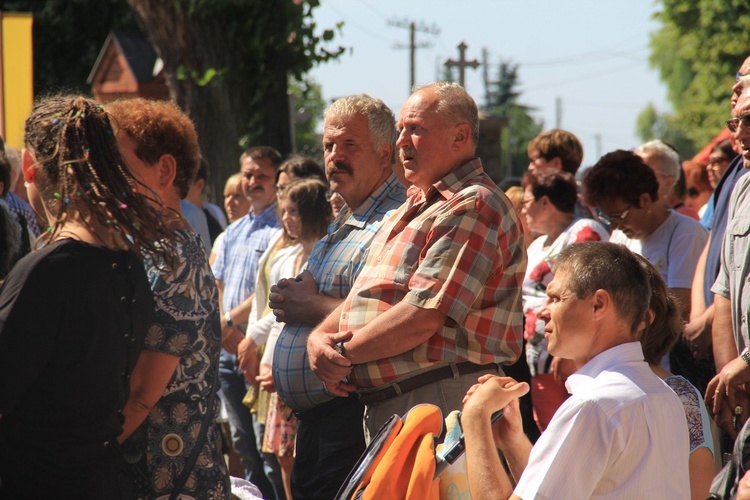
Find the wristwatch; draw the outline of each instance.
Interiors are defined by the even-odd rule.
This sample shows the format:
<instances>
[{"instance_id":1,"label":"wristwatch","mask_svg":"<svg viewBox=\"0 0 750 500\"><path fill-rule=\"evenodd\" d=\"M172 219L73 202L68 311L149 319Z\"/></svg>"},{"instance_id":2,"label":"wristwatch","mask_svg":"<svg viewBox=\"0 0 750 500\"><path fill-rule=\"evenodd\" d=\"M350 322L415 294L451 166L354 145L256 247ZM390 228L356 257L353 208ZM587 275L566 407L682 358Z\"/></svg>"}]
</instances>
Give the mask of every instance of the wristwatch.
<instances>
[{"instance_id":1,"label":"wristwatch","mask_svg":"<svg viewBox=\"0 0 750 500\"><path fill-rule=\"evenodd\" d=\"M231 316L231 312L230 311L226 311L224 314L224 318L227 326L232 327L236 326Z\"/></svg>"},{"instance_id":2,"label":"wristwatch","mask_svg":"<svg viewBox=\"0 0 750 500\"><path fill-rule=\"evenodd\" d=\"M345 357L346 357L346 349L344 343L344 341L340 341L334 345L334 349L340 354Z\"/></svg>"},{"instance_id":3,"label":"wristwatch","mask_svg":"<svg viewBox=\"0 0 750 500\"><path fill-rule=\"evenodd\" d=\"M749 366L750 366L750 353L748 350L748 348L746 348L742 351L741 356L742 360Z\"/></svg>"}]
</instances>

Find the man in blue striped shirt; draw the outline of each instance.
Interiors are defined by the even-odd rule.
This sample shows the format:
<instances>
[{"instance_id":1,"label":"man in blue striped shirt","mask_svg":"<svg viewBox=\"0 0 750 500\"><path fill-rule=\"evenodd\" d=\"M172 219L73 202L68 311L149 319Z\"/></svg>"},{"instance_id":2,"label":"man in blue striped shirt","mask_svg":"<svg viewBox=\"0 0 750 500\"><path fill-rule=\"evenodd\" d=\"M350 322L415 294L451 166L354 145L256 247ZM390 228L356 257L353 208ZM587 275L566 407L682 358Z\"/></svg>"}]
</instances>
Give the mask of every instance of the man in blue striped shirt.
<instances>
[{"instance_id":1,"label":"man in blue striped shirt","mask_svg":"<svg viewBox=\"0 0 750 500\"><path fill-rule=\"evenodd\" d=\"M355 394L345 399L326 394L322 381L310 370L306 349L307 337L314 326L336 308L347 295L364 262L369 244L385 218L405 201L405 190L394 173L396 129L394 115L383 102L365 95L340 98L326 111L323 142L326 172L333 191L341 194L347 204L330 227L326 236L313 247L306 271L295 280L283 280L272 289L271 303L278 320L287 323L277 342L273 363L274 382L279 395L285 403L293 409L299 420L292 485L294 499L332 498L365 448L362 420L364 407Z\"/></svg>"},{"instance_id":2,"label":"man in blue striped shirt","mask_svg":"<svg viewBox=\"0 0 750 500\"><path fill-rule=\"evenodd\" d=\"M245 216L226 228L224 245L216 258L212 267L219 290L219 301L221 309L222 345L220 364L221 395L227 412L235 449L241 457L247 479L260 488L266 498L280 498L284 495L279 466L274 455L266 453L262 459L257 444L253 419L249 410L242 402L248 388L243 370L238 361L238 345L243 339L251 306L260 257L268 246L270 240L280 226L276 213L275 175L282 159L280 153L269 147L254 147L246 151L240 158L243 188L251 203L251 211ZM267 469L264 474L264 461Z\"/></svg>"}]
</instances>

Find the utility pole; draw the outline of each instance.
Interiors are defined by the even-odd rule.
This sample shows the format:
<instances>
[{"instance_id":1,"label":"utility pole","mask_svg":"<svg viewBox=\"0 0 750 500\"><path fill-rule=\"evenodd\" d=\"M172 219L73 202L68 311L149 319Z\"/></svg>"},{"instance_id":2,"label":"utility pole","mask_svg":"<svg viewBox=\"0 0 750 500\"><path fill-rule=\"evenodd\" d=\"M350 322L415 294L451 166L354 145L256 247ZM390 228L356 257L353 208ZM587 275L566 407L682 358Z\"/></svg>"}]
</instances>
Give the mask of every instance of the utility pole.
<instances>
[{"instance_id":1,"label":"utility pole","mask_svg":"<svg viewBox=\"0 0 750 500\"><path fill-rule=\"evenodd\" d=\"M458 67L459 69L459 84L465 88L465 71L468 66L475 69L480 65L479 61L475 59L470 61L466 61L466 49L469 47L462 41L457 47L459 51L459 56L458 60L449 59L445 62L445 66L449 68Z\"/></svg>"},{"instance_id":2,"label":"utility pole","mask_svg":"<svg viewBox=\"0 0 750 500\"><path fill-rule=\"evenodd\" d=\"M491 108L490 97L490 88L488 56L488 51L486 47L482 47L482 57L483 79L484 86L485 92L485 98L486 108L489 109Z\"/></svg>"},{"instance_id":3,"label":"utility pole","mask_svg":"<svg viewBox=\"0 0 750 500\"><path fill-rule=\"evenodd\" d=\"M392 19L387 21L387 25L407 29L409 29L410 34L409 39L409 45L405 44L397 43L392 46L393 49L410 49L410 84L408 94L411 94L416 82L416 76L415 61L416 49L423 48L428 48L432 47L432 42L416 42L416 31L434 35L440 35L440 30L436 25L428 26L421 22L418 27L414 21Z\"/></svg>"},{"instance_id":4,"label":"utility pole","mask_svg":"<svg viewBox=\"0 0 750 500\"><path fill-rule=\"evenodd\" d=\"M562 116L562 101L560 97L556 97L556 128L559 129L561 128Z\"/></svg>"}]
</instances>

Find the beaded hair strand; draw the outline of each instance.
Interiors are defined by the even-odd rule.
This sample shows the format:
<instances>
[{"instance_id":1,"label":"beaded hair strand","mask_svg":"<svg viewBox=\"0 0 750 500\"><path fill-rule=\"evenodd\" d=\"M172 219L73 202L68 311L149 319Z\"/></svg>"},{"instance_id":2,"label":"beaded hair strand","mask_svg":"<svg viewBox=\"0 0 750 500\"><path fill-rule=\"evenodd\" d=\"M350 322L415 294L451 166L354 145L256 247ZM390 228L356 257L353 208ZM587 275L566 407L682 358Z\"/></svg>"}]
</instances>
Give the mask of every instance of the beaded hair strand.
<instances>
[{"instance_id":1,"label":"beaded hair strand","mask_svg":"<svg viewBox=\"0 0 750 500\"><path fill-rule=\"evenodd\" d=\"M113 235L118 235L131 250L157 254L168 252L172 246L159 244L160 240L175 240L175 233L166 226L162 218L149 202L149 198L137 193L137 181L130 173L121 157L108 115L102 106L84 97L72 96L53 96L37 103L25 124L25 145L34 153L42 174L40 189L47 192L48 207L54 220L50 221L51 228L41 238L43 242L49 242L58 234L72 210L79 211L90 225L93 218Z\"/></svg>"}]
</instances>

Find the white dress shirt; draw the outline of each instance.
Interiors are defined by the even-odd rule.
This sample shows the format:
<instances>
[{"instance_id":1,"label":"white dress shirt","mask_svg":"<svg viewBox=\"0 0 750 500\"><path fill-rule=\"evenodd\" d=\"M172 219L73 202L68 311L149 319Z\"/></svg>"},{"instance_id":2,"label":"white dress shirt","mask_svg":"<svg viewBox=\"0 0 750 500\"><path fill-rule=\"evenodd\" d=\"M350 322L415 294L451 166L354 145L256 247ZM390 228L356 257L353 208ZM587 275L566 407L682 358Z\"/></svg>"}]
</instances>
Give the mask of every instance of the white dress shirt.
<instances>
[{"instance_id":1,"label":"white dress shirt","mask_svg":"<svg viewBox=\"0 0 750 500\"><path fill-rule=\"evenodd\" d=\"M633 342L614 347L597 355L567 380L566 387L572 395L556 412L547 429L533 447L528 464L515 490L515 494L524 499L578 499L593 498L674 499L691 498L688 468L689 441L684 412L679 398L644 362L640 343Z\"/></svg>"}]
</instances>

